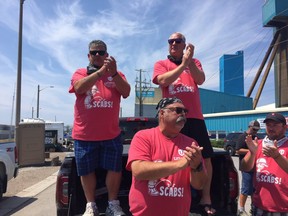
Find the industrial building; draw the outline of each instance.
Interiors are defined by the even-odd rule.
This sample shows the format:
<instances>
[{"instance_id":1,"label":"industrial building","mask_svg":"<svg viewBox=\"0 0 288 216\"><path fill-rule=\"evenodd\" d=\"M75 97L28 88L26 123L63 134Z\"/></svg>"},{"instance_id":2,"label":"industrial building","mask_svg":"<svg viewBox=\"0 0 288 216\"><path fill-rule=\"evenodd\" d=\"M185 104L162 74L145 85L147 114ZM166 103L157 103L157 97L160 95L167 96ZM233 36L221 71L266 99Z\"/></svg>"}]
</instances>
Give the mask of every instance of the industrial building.
<instances>
[{"instance_id":1,"label":"industrial building","mask_svg":"<svg viewBox=\"0 0 288 216\"><path fill-rule=\"evenodd\" d=\"M288 122L288 54L288 1L276 0L267 0L263 6L262 10L263 16L263 27L273 27L275 31L273 40L251 86L246 96L244 96L244 85L243 74L244 68L243 55L243 51L238 51L234 54L225 54L219 59L220 83L220 87L219 91L215 91L199 88L202 110L207 127L210 134L237 132L245 131L249 122L256 119L260 122L262 132L265 128L263 121L268 112L279 112L283 114ZM155 108L161 97L161 89L150 87L140 88L136 88L135 109L135 116L141 116L154 117L156 112ZM275 107L262 109L256 109L258 101L267 77L274 61L275 87ZM264 68L265 64L267 64L260 86L254 99L250 97L253 90Z\"/></svg>"}]
</instances>

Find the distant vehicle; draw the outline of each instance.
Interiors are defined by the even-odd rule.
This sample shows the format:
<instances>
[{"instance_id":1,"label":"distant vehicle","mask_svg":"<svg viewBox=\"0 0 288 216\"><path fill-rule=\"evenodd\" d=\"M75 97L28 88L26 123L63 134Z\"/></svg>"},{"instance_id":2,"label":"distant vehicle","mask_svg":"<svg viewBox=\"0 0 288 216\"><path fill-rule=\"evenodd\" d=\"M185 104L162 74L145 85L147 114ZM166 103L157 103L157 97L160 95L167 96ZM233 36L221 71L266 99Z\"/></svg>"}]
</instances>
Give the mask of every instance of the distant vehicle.
<instances>
[{"instance_id":1,"label":"distant vehicle","mask_svg":"<svg viewBox=\"0 0 288 216\"><path fill-rule=\"evenodd\" d=\"M62 145L63 143L64 145L64 122L45 121L45 143L49 143L53 142L55 144L57 143Z\"/></svg>"},{"instance_id":2,"label":"distant vehicle","mask_svg":"<svg viewBox=\"0 0 288 216\"><path fill-rule=\"evenodd\" d=\"M236 132L232 133L229 133L224 139L224 150L225 150L232 156L234 156L236 152L236 144L240 135L244 133L242 132ZM266 133L257 133L257 136L259 139L263 139L266 135Z\"/></svg>"},{"instance_id":3,"label":"distant vehicle","mask_svg":"<svg viewBox=\"0 0 288 216\"><path fill-rule=\"evenodd\" d=\"M74 142L74 141L71 135L64 135L64 140L63 144L67 146L67 147L72 144L73 146Z\"/></svg>"},{"instance_id":4,"label":"distant vehicle","mask_svg":"<svg viewBox=\"0 0 288 216\"><path fill-rule=\"evenodd\" d=\"M226 131L207 131L208 133L209 138L212 139L218 140L220 139L224 139L226 136Z\"/></svg>"},{"instance_id":5,"label":"distant vehicle","mask_svg":"<svg viewBox=\"0 0 288 216\"><path fill-rule=\"evenodd\" d=\"M63 146L63 145L56 143L45 143L45 152L63 152L64 147Z\"/></svg>"},{"instance_id":6,"label":"distant vehicle","mask_svg":"<svg viewBox=\"0 0 288 216\"><path fill-rule=\"evenodd\" d=\"M4 193L6 193L7 189L8 181L12 179L13 177L15 178L18 174L18 159L17 150L15 142L7 142L1 143L0 141L0 201L2 198Z\"/></svg>"},{"instance_id":7,"label":"distant vehicle","mask_svg":"<svg viewBox=\"0 0 288 216\"><path fill-rule=\"evenodd\" d=\"M213 172L211 187L211 196L213 207L217 209L217 215L228 216L237 215L237 198L239 194L239 190L238 173L233 163L231 156L224 150L214 149L214 155L211 159L212 162ZM80 178L77 174L75 159L74 154L71 153L66 156L61 166L57 176L56 187L56 202L57 216L77 215L82 214L85 210L86 201L81 184ZM133 137L137 131L158 125L158 122L156 118L134 117L129 118L120 118L120 126L122 133L122 142L124 147L122 159L122 179L119 194L119 198L121 205L127 216L131 215L129 209L128 196L131 184L132 176L131 172L126 170L125 167L127 162L129 146ZM107 204L107 190L105 184L105 180L106 170L97 170L97 177L96 200L97 206L101 214L105 211ZM196 213L196 215L204 215L204 214L198 205L201 197L201 191L195 190L193 188L192 197L191 213Z\"/></svg>"}]
</instances>

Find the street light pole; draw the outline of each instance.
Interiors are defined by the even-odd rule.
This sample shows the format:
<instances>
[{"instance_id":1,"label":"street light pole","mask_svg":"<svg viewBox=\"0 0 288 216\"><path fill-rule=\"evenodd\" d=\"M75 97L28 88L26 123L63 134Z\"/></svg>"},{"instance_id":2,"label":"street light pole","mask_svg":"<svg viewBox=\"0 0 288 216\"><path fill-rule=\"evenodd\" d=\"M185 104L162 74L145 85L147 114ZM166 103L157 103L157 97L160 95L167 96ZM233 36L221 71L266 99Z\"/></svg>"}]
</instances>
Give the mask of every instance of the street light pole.
<instances>
[{"instance_id":1,"label":"street light pole","mask_svg":"<svg viewBox=\"0 0 288 216\"><path fill-rule=\"evenodd\" d=\"M40 91L41 91L47 88L54 88L54 86L50 86L40 89L40 85L38 85L37 90L37 116L35 117L39 118L39 103Z\"/></svg>"},{"instance_id":2,"label":"street light pole","mask_svg":"<svg viewBox=\"0 0 288 216\"><path fill-rule=\"evenodd\" d=\"M19 127L21 115L21 89L22 69L22 39L23 19L23 8L24 0L20 0L19 3L20 3L19 20L18 47L18 56L17 75L17 83L16 102L16 108L15 127L15 134L16 132L15 140L18 150L20 149L20 145L19 134L20 130ZM21 156L19 153L19 160Z\"/></svg>"}]
</instances>

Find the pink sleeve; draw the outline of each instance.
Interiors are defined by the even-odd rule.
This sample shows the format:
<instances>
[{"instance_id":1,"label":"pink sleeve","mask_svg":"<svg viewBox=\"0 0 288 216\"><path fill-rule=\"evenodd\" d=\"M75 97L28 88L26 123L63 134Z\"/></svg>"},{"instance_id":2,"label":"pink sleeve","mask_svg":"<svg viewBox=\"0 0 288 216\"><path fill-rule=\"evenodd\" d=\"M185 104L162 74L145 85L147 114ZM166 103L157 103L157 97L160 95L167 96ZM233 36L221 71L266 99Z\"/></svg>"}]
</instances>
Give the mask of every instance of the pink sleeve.
<instances>
[{"instance_id":1,"label":"pink sleeve","mask_svg":"<svg viewBox=\"0 0 288 216\"><path fill-rule=\"evenodd\" d=\"M203 71L202 65L200 61L197 59L193 59L195 63L195 64L198 68L199 69Z\"/></svg>"},{"instance_id":2,"label":"pink sleeve","mask_svg":"<svg viewBox=\"0 0 288 216\"><path fill-rule=\"evenodd\" d=\"M125 76L121 71L117 71L122 78L127 81L127 80Z\"/></svg>"},{"instance_id":3,"label":"pink sleeve","mask_svg":"<svg viewBox=\"0 0 288 216\"><path fill-rule=\"evenodd\" d=\"M86 71L87 73L87 70L83 68L81 69L76 70L76 71L72 76L71 80L71 84L69 88L69 93L75 93L74 85L76 81L77 81L86 76L87 76Z\"/></svg>"},{"instance_id":4,"label":"pink sleeve","mask_svg":"<svg viewBox=\"0 0 288 216\"><path fill-rule=\"evenodd\" d=\"M150 152L151 150L151 146L149 138L148 130L141 130L135 134L131 142L130 148L129 150L128 159L126 167L126 169L131 171L131 163L136 160L151 161L151 156Z\"/></svg>"},{"instance_id":5,"label":"pink sleeve","mask_svg":"<svg viewBox=\"0 0 288 216\"><path fill-rule=\"evenodd\" d=\"M164 63L161 59L161 61L156 62L154 66L154 70L152 80L153 83L158 85L159 84L157 80L157 76L162 74L166 72L167 72L167 68L166 68Z\"/></svg>"}]
</instances>

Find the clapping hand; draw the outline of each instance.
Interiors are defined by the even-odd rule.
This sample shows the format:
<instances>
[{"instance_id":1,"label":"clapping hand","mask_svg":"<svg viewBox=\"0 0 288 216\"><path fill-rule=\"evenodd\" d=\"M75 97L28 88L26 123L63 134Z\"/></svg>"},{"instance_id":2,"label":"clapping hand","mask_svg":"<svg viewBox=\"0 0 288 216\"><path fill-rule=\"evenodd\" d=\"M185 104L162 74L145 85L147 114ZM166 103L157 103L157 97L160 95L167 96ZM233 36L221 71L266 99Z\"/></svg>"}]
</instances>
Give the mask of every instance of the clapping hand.
<instances>
[{"instance_id":1,"label":"clapping hand","mask_svg":"<svg viewBox=\"0 0 288 216\"><path fill-rule=\"evenodd\" d=\"M186 49L184 53L182 58L182 62L183 62L185 66L188 66L192 60L192 59L194 55L194 46L192 44L188 43L186 47Z\"/></svg>"},{"instance_id":2,"label":"clapping hand","mask_svg":"<svg viewBox=\"0 0 288 216\"><path fill-rule=\"evenodd\" d=\"M274 159L278 157L280 154L278 150L277 144L277 140L274 140L273 143L275 145L263 145L262 150L263 154L266 156L274 158Z\"/></svg>"},{"instance_id":3,"label":"clapping hand","mask_svg":"<svg viewBox=\"0 0 288 216\"><path fill-rule=\"evenodd\" d=\"M104 61L104 65L102 66L106 67L106 72L110 75L112 75L116 73L117 71L117 66L116 61L113 56L111 56L107 57Z\"/></svg>"},{"instance_id":4,"label":"clapping hand","mask_svg":"<svg viewBox=\"0 0 288 216\"><path fill-rule=\"evenodd\" d=\"M258 148L258 140L256 136L254 140L252 139L252 135L247 135L245 141L249 149L252 153L256 153Z\"/></svg>"},{"instance_id":5,"label":"clapping hand","mask_svg":"<svg viewBox=\"0 0 288 216\"><path fill-rule=\"evenodd\" d=\"M186 150L184 152L184 156L189 163L190 167L193 169L195 169L202 161L202 155L201 151L203 150L203 147L198 146L194 143L196 142L192 142L192 145L190 147L186 147Z\"/></svg>"}]
</instances>

